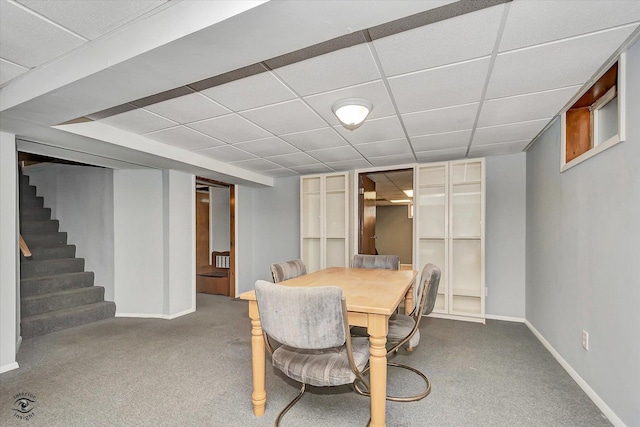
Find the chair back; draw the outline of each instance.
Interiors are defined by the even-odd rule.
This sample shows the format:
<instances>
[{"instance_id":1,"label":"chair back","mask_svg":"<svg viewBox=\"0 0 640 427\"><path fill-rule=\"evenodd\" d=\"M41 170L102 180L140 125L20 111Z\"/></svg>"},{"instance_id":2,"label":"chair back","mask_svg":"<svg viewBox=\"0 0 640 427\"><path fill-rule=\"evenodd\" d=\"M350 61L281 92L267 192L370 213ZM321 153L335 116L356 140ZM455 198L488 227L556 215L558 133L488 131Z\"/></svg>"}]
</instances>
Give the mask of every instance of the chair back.
<instances>
[{"instance_id":1,"label":"chair back","mask_svg":"<svg viewBox=\"0 0 640 427\"><path fill-rule=\"evenodd\" d=\"M357 254L353 256L352 267L355 268L366 268L373 269L377 268L381 269L396 270L400 270L400 259L398 255L373 255Z\"/></svg>"},{"instance_id":2,"label":"chair back","mask_svg":"<svg viewBox=\"0 0 640 427\"><path fill-rule=\"evenodd\" d=\"M415 320L419 321L419 318L432 312L435 304L438 289L441 276L441 270L433 264L427 263L422 271L421 278L417 291L417 295L419 303L418 309L414 313L419 317Z\"/></svg>"},{"instance_id":3,"label":"chair back","mask_svg":"<svg viewBox=\"0 0 640 427\"><path fill-rule=\"evenodd\" d=\"M344 345L346 340L342 290L335 286L313 287L309 288L282 286L262 280L258 280L255 285L256 295L263 330L268 336L285 345L301 349L325 349Z\"/></svg>"},{"instance_id":4,"label":"chair back","mask_svg":"<svg viewBox=\"0 0 640 427\"><path fill-rule=\"evenodd\" d=\"M273 281L274 283L278 283L289 279L301 276L307 274L306 266L303 261L298 259L299 260L295 260L279 263L275 263L271 264L271 269Z\"/></svg>"}]
</instances>

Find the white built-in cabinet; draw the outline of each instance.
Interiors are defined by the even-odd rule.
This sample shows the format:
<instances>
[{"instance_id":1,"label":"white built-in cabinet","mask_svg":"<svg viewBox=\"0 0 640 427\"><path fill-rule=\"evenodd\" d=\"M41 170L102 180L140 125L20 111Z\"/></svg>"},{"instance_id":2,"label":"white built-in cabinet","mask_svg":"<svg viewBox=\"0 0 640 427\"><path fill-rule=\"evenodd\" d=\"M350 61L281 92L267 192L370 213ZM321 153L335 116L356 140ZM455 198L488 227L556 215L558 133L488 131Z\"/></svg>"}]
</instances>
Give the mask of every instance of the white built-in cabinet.
<instances>
[{"instance_id":1,"label":"white built-in cabinet","mask_svg":"<svg viewBox=\"0 0 640 427\"><path fill-rule=\"evenodd\" d=\"M300 185L301 197L301 258L306 265L308 273L330 267L345 267L349 265L349 177L348 173L336 173L334 174L310 175L301 177Z\"/></svg>"},{"instance_id":2,"label":"white built-in cabinet","mask_svg":"<svg viewBox=\"0 0 640 427\"><path fill-rule=\"evenodd\" d=\"M484 241L485 227L485 163L484 158L419 165L417 169L414 192L414 217L418 220L416 226L416 260L420 272L426 263L433 263L441 268L442 274L435 307L433 311L433 316L484 322L485 310L485 245Z\"/></svg>"}]
</instances>

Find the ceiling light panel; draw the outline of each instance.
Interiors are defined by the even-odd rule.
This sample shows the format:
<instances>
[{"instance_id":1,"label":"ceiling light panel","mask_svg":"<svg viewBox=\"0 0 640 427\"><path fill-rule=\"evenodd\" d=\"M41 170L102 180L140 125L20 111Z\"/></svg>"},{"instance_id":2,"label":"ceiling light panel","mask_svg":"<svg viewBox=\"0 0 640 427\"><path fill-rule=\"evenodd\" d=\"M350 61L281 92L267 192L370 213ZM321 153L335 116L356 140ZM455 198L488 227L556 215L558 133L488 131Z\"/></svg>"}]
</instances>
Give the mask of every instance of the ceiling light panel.
<instances>
[{"instance_id":1,"label":"ceiling light panel","mask_svg":"<svg viewBox=\"0 0 640 427\"><path fill-rule=\"evenodd\" d=\"M15 0L20 3L73 31L91 40L119 27L132 20L167 2L167 0L107 0L71 1Z\"/></svg>"},{"instance_id":2,"label":"ceiling light panel","mask_svg":"<svg viewBox=\"0 0 640 427\"><path fill-rule=\"evenodd\" d=\"M496 126L480 128L476 129L473 140L472 146L518 141L528 139L530 140L538 134L551 119L546 119Z\"/></svg>"},{"instance_id":3,"label":"ceiling light panel","mask_svg":"<svg viewBox=\"0 0 640 427\"><path fill-rule=\"evenodd\" d=\"M25 67L32 68L49 61L58 56L83 44L86 40L48 22L16 5L5 1L0 1L0 56L12 62Z\"/></svg>"},{"instance_id":4,"label":"ceiling light panel","mask_svg":"<svg viewBox=\"0 0 640 427\"><path fill-rule=\"evenodd\" d=\"M627 26L616 29L554 43L547 44L498 55L496 59L486 95L489 99L580 85L587 81L638 26Z\"/></svg>"},{"instance_id":5,"label":"ceiling light panel","mask_svg":"<svg viewBox=\"0 0 640 427\"><path fill-rule=\"evenodd\" d=\"M248 152L260 157L265 157L299 152L299 150L277 137L271 137L263 139L255 140L234 144L234 146Z\"/></svg>"},{"instance_id":6,"label":"ceiling light panel","mask_svg":"<svg viewBox=\"0 0 640 427\"><path fill-rule=\"evenodd\" d=\"M326 148L339 147L348 145L345 141L333 128L326 127L324 128L296 133L280 135L280 138L288 142L303 151L308 151Z\"/></svg>"},{"instance_id":7,"label":"ceiling light panel","mask_svg":"<svg viewBox=\"0 0 640 427\"><path fill-rule=\"evenodd\" d=\"M565 104L569 102L574 95L580 90L581 85L560 89L510 97L488 100L483 103L478 123L478 127L484 127L547 118L555 116Z\"/></svg>"},{"instance_id":8,"label":"ceiling light panel","mask_svg":"<svg viewBox=\"0 0 640 427\"><path fill-rule=\"evenodd\" d=\"M229 143L235 143L264 138L272 136L272 135L237 114L228 115L189 124L189 127L199 131L222 141Z\"/></svg>"},{"instance_id":9,"label":"ceiling light panel","mask_svg":"<svg viewBox=\"0 0 640 427\"><path fill-rule=\"evenodd\" d=\"M487 75L489 64L489 58L481 59L404 75L388 79L389 83L397 103L400 113L407 113L475 102L479 102Z\"/></svg>"},{"instance_id":10,"label":"ceiling light panel","mask_svg":"<svg viewBox=\"0 0 640 427\"><path fill-rule=\"evenodd\" d=\"M406 114L401 115L410 138L415 136L458 131L470 129L473 127L479 104L475 103L458 106Z\"/></svg>"},{"instance_id":11,"label":"ceiling light panel","mask_svg":"<svg viewBox=\"0 0 640 427\"><path fill-rule=\"evenodd\" d=\"M300 100L294 100L241 112L240 114L254 123L271 132L277 135L285 134L326 127L326 122L323 120L312 110Z\"/></svg>"},{"instance_id":12,"label":"ceiling light panel","mask_svg":"<svg viewBox=\"0 0 640 427\"><path fill-rule=\"evenodd\" d=\"M233 146L229 145L224 145L218 147L197 151L198 154L218 160L224 162L233 162L252 159L257 158L252 154L248 153Z\"/></svg>"},{"instance_id":13,"label":"ceiling light panel","mask_svg":"<svg viewBox=\"0 0 640 427\"><path fill-rule=\"evenodd\" d=\"M191 151L214 147L224 145L225 143L210 137L184 126L179 126L162 130L146 134L144 135L150 138L173 146Z\"/></svg>"},{"instance_id":14,"label":"ceiling light panel","mask_svg":"<svg viewBox=\"0 0 640 427\"><path fill-rule=\"evenodd\" d=\"M274 72L279 76L301 96L305 96L346 87L379 79L381 77L367 44L360 44L278 68Z\"/></svg>"},{"instance_id":15,"label":"ceiling light panel","mask_svg":"<svg viewBox=\"0 0 640 427\"><path fill-rule=\"evenodd\" d=\"M143 109L135 109L99 120L102 123L125 130L136 133L141 134L176 126L177 123L150 112Z\"/></svg>"},{"instance_id":16,"label":"ceiling light panel","mask_svg":"<svg viewBox=\"0 0 640 427\"><path fill-rule=\"evenodd\" d=\"M465 130L463 131L453 132L430 135L427 135L411 137L411 143L415 152L439 150L458 148L467 148L471 135L471 130Z\"/></svg>"},{"instance_id":17,"label":"ceiling light panel","mask_svg":"<svg viewBox=\"0 0 640 427\"><path fill-rule=\"evenodd\" d=\"M227 114L231 112L198 92L187 95L174 98L144 107L145 109L182 124L208 119Z\"/></svg>"},{"instance_id":18,"label":"ceiling light panel","mask_svg":"<svg viewBox=\"0 0 640 427\"><path fill-rule=\"evenodd\" d=\"M296 98L296 95L292 92L275 77L272 73L265 71L265 72L210 88L200 92L234 111L240 111L282 102Z\"/></svg>"},{"instance_id":19,"label":"ceiling light panel","mask_svg":"<svg viewBox=\"0 0 640 427\"><path fill-rule=\"evenodd\" d=\"M360 144L401 138L405 136L401 126L399 120L396 116L393 116L384 118L372 120L367 120L361 127L354 131L347 130L340 125L334 128L348 140L351 144Z\"/></svg>"},{"instance_id":20,"label":"ceiling light panel","mask_svg":"<svg viewBox=\"0 0 640 427\"><path fill-rule=\"evenodd\" d=\"M543 2L517 1L510 3L510 9L501 40L500 47L501 52L592 32L629 23L640 20L640 5L639 1L589 0L578 1L547 1Z\"/></svg>"},{"instance_id":21,"label":"ceiling light panel","mask_svg":"<svg viewBox=\"0 0 640 427\"><path fill-rule=\"evenodd\" d=\"M373 109L367 118L367 120L394 115L395 111L387 90L381 80L376 81L310 96L304 98L307 103L320 115L328 122L333 125L340 124L338 119L332 111L332 107L335 103L344 99L355 98L366 99L373 105Z\"/></svg>"},{"instance_id":22,"label":"ceiling light panel","mask_svg":"<svg viewBox=\"0 0 640 427\"><path fill-rule=\"evenodd\" d=\"M490 55L495 45L501 19L504 9L503 4L441 21L372 41L386 75L391 76L435 67Z\"/></svg>"}]
</instances>

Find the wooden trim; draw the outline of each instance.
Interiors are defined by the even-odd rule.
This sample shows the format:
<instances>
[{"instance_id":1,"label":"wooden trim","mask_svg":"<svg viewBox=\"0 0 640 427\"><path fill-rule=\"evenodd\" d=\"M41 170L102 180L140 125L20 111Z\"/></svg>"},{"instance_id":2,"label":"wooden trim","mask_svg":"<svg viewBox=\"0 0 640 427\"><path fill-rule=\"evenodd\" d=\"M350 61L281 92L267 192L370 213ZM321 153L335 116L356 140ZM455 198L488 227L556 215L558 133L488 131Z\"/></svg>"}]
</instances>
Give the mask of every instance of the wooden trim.
<instances>
[{"instance_id":1,"label":"wooden trim","mask_svg":"<svg viewBox=\"0 0 640 427\"><path fill-rule=\"evenodd\" d=\"M31 258L32 254L28 246L21 235L19 237L19 243L22 254L25 258Z\"/></svg>"},{"instance_id":2,"label":"wooden trim","mask_svg":"<svg viewBox=\"0 0 640 427\"><path fill-rule=\"evenodd\" d=\"M230 208L230 249L229 254L230 258L229 260L230 264L229 271L229 295L231 298L235 298L236 284L235 257L236 252L235 231L235 185L229 185L229 192L230 198L229 202Z\"/></svg>"}]
</instances>

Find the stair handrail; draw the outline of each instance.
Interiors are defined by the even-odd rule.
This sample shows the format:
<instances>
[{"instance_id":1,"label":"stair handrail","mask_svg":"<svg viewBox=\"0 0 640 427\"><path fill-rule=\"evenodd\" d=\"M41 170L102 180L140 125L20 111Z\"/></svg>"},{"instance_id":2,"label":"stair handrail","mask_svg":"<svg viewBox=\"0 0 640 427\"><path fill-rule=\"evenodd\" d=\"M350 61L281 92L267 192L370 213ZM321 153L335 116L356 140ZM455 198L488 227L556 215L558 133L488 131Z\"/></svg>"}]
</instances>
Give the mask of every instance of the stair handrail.
<instances>
[{"instance_id":1,"label":"stair handrail","mask_svg":"<svg viewBox=\"0 0 640 427\"><path fill-rule=\"evenodd\" d=\"M32 254L28 246L24 240L21 234L20 234L19 238L19 242L20 248L22 255L26 258L31 258Z\"/></svg>"}]
</instances>

